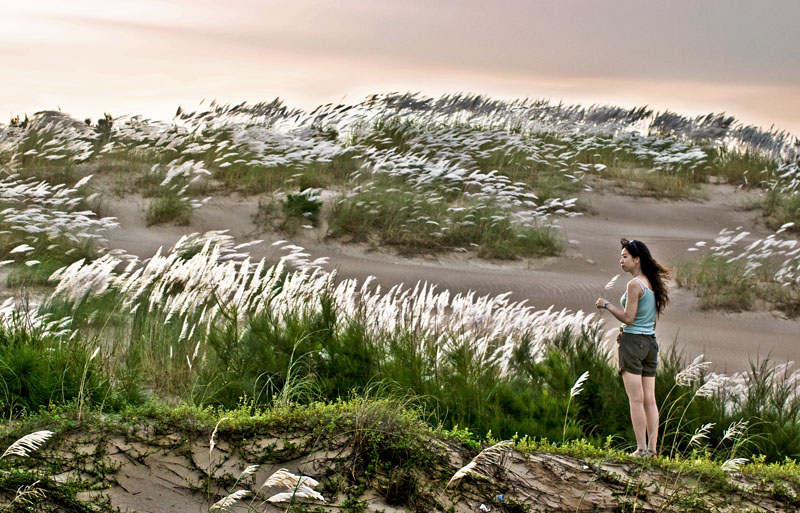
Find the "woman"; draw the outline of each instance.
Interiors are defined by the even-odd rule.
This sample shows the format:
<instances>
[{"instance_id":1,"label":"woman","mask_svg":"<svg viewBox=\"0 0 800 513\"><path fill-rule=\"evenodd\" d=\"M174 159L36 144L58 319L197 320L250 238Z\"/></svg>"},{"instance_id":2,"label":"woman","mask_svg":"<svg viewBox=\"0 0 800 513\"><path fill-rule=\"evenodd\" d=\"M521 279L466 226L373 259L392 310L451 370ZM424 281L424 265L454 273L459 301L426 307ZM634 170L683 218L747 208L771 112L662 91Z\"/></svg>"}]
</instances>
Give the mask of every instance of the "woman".
<instances>
[{"instance_id":1,"label":"woman","mask_svg":"<svg viewBox=\"0 0 800 513\"><path fill-rule=\"evenodd\" d=\"M669 300L666 282L671 272L660 265L653 259L647 246L642 241L621 239L622 250L620 260L621 269L632 276L621 299L622 310L602 297L597 299L596 306L607 310L622 323L618 339L620 372L629 401L631 418L638 448L632 455L647 457L656 455L659 421L659 414L655 399L655 383L658 349L655 337L656 318L660 315Z\"/></svg>"}]
</instances>

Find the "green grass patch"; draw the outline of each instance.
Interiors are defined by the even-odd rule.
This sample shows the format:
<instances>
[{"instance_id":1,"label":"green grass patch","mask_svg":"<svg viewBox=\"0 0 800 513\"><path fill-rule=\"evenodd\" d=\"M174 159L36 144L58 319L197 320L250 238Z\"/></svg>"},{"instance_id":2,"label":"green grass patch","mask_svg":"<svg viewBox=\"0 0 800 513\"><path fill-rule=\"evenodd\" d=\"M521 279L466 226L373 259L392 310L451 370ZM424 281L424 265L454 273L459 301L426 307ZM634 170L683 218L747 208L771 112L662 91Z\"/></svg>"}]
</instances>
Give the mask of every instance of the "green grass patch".
<instances>
[{"instance_id":1,"label":"green grass patch","mask_svg":"<svg viewBox=\"0 0 800 513\"><path fill-rule=\"evenodd\" d=\"M67 404L77 400L86 405L98 404L107 399L110 391L110 384L99 366L100 359L93 360L91 356L95 348L81 339L70 341L64 336L53 334L53 330L29 329L23 317L17 317L10 323L0 327L0 411L6 418L26 412L37 412L40 407L52 404Z\"/></svg>"},{"instance_id":2,"label":"green grass patch","mask_svg":"<svg viewBox=\"0 0 800 513\"><path fill-rule=\"evenodd\" d=\"M773 160L764 155L749 151L743 151L721 147L707 150L711 157L708 164L702 167L698 175L705 179L713 175L726 183L737 185L745 185L760 186L764 180L770 179L777 166Z\"/></svg>"},{"instance_id":3,"label":"green grass patch","mask_svg":"<svg viewBox=\"0 0 800 513\"><path fill-rule=\"evenodd\" d=\"M457 249L477 249L479 256L486 258L512 259L522 257L555 255L561 252L561 243L554 229L534 223L525 224L513 222L510 210L483 200L472 200L463 196L457 191L442 195L435 191L421 191L387 179L339 200L332 210L328 236L354 241L394 246L404 253L434 252Z\"/></svg>"},{"instance_id":4,"label":"green grass patch","mask_svg":"<svg viewBox=\"0 0 800 513\"><path fill-rule=\"evenodd\" d=\"M193 209L188 199L178 194L177 190L171 188L162 188L162 194L151 199L146 214L146 222L148 226L157 224L172 223L178 225L188 225L190 221Z\"/></svg>"},{"instance_id":5,"label":"green grass patch","mask_svg":"<svg viewBox=\"0 0 800 513\"><path fill-rule=\"evenodd\" d=\"M346 153L338 155L327 161L273 165L268 167L263 165L245 163L235 164L222 168L218 166L210 166L214 179L220 182L227 189L249 195L288 189L295 190L301 190L309 188L318 189L325 189L345 182L352 174L360 169L362 162L355 154Z\"/></svg>"},{"instance_id":6,"label":"green grass patch","mask_svg":"<svg viewBox=\"0 0 800 513\"><path fill-rule=\"evenodd\" d=\"M90 259L96 257L97 253L90 242L77 243L65 237L50 239L43 237L39 237L32 241L30 237L21 238L20 234L14 232L0 235L0 258L17 261L10 265L7 280L8 287L35 286L42 286L49 285L49 278L57 269L71 264L80 259ZM10 254L11 250L24 242L30 244L34 249L24 254Z\"/></svg>"},{"instance_id":7,"label":"green grass patch","mask_svg":"<svg viewBox=\"0 0 800 513\"><path fill-rule=\"evenodd\" d=\"M30 266L24 263L16 264L11 267L7 279L7 285L10 287L35 286L44 286L49 285L49 277L57 270L72 262L64 262L60 259L46 259L38 263Z\"/></svg>"},{"instance_id":8,"label":"green grass patch","mask_svg":"<svg viewBox=\"0 0 800 513\"><path fill-rule=\"evenodd\" d=\"M700 300L700 307L705 310L712 309L719 309L739 311L751 309L755 296L755 277L746 275L744 263L738 262L729 263L726 258L711 255L707 255L696 261L686 261L678 263L675 267L676 271L675 278L678 286L695 290Z\"/></svg>"},{"instance_id":9,"label":"green grass patch","mask_svg":"<svg viewBox=\"0 0 800 513\"><path fill-rule=\"evenodd\" d=\"M717 309L735 311L748 311L754 308L756 300L761 300L783 311L792 318L800 315L800 294L795 287L784 286L774 281L775 267L769 262L748 272L744 263L740 261L729 262L728 258L708 254L695 261L681 261L676 264L675 280L679 286L694 290L699 298L701 308L705 310Z\"/></svg>"},{"instance_id":10,"label":"green grass patch","mask_svg":"<svg viewBox=\"0 0 800 513\"><path fill-rule=\"evenodd\" d=\"M800 233L800 192L789 193L771 189L767 193L763 201L763 213L767 225L771 228L776 229L787 223L795 223L787 230L794 233Z\"/></svg>"},{"instance_id":11,"label":"green grass patch","mask_svg":"<svg viewBox=\"0 0 800 513\"><path fill-rule=\"evenodd\" d=\"M706 195L699 187L699 183L696 176L683 171L660 171L639 167L622 166L618 167L608 167L603 171L602 176L613 181L627 193L633 195L667 199L705 199Z\"/></svg>"}]
</instances>

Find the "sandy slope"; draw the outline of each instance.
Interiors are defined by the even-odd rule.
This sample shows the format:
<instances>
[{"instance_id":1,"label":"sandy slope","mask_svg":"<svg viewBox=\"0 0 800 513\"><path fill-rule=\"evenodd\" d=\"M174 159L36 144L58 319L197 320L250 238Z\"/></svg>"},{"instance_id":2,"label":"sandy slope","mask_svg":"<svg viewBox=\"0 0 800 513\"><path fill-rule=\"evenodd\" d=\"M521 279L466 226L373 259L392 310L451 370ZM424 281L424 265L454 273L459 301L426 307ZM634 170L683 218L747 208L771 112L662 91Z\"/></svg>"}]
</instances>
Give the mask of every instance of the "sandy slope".
<instances>
[{"instance_id":1,"label":"sandy slope","mask_svg":"<svg viewBox=\"0 0 800 513\"><path fill-rule=\"evenodd\" d=\"M618 272L618 239L622 236L646 241L656 258L667 264L692 255L685 250L699 240L713 240L721 229L742 226L752 233L752 239L771 233L757 222L759 213L738 208L747 198L746 194L728 186L713 186L707 201L676 201L629 197L611 193L594 193L586 198L596 213L574 218L556 220L568 244L566 257L539 260L508 262L487 262L469 254L452 254L435 257L406 258L397 256L390 250L374 250L324 241L319 231L302 232L291 241L307 248L314 257L325 256L342 277L365 278L372 274L384 287L403 282L409 286L422 279L454 292L472 290L482 294L512 293L512 300L525 300L538 308L592 309L598 294L617 301L626 284L622 276L613 289L603 294L603 286ZM677 289L672 292L672 303L658 325L657 331L662 348L676 341L690 358L703 352L719 371L733 372L745 369L750 359L769 355L777 363L800 359L800 321L784 319L778 312L769 311L737 313L705 312L698 310L696 297L688 291ZM269 244L286 236L274 233L261 233L251 220L258 198L217 197L195 212L189 227L164 226L146 227L144 220L145 200L134 195L110 202L108 215L119 217L120 227L109 235L110 244L146 259L160 246L169 247L184 233L225 229L242 241L264 239L265 243L254 248L254 255L277 258L285 254ZM619 324L606 313L610 329Z\"/></svg>"},{"instance_id":2,"label":"sandy slope","mask_svg":"<svg viewBox=\"0 0 800 513\"><path fill-rule=\"evenodd\" d=\"M212 504L233 490L249 490L249 496L225 511L276 513L286 511L286 503L274 504L265 501L269 496L287 490L283 487L262 487L268 477L281 468L316 479L327 503L322 511L356 511L345 504L345 492L353 489L347 480L354 479L365 488L359 498L366 512L406 512L411 511L467 513L477 512L483 503L493 512L542 511L564 512L671 511L795 511L778 497L771 496L769 484L759 489L757 476L732 476L724 489L712 480L628 459L584 459L542 452L523 454L510 448L497 449L493 458L486 458L469 474L449 484L450 479L476 455L460 445L425 435L417 439L408 433L411 451L423 447L431 454L422 470L415 461L407 468L381 466L369 474L353 466L359 446L354 432L325 436L325 429L315 433L252 426L229 441L222 433L211 449L207 432L201 435L188 425L162 425L157 432L150 426L99 429L88 424L73 432L61 434L42 453L41 465L56 463L61 471L52 478L56 484L80 479L85 491L76 494L79 501L107 498L111 507L123 512L156 513L206 513ZM255 473L232 485L232 479L258 461ZM50 500L64 511L79 511L59 503L51 491ZM790 481L780 483L790 491ZM0 506L9 499L0 495Z\"/></svg>"}]
</instances>

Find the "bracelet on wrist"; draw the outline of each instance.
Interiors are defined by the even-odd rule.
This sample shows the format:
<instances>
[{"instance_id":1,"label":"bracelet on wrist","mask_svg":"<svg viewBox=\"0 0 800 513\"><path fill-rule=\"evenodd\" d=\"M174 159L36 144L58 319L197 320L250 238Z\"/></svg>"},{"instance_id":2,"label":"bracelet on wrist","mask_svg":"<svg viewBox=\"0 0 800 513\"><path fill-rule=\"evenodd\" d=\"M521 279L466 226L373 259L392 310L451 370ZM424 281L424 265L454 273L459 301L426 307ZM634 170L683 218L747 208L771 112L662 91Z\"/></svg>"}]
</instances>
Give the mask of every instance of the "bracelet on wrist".
<instances>
[{"instance_id":1,"label":"bracelet on wrist","mask_svg":"<svg viewBox=\"0 0 800 513\"><path fill-rule=\"evenodd\" d=\"M602 308L607 309L607 308L609 304L609 302L607 301L603 304Z\"/></svg>"}]
</instances>

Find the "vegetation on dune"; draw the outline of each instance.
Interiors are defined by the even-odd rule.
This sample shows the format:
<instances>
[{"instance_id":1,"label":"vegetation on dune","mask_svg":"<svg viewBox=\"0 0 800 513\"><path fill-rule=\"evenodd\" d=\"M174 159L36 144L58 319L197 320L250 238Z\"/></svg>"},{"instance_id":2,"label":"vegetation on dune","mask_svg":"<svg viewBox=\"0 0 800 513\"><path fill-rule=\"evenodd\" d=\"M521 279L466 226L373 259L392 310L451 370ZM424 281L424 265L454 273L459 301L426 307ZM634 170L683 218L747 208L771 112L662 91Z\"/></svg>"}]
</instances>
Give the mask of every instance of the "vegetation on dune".
<instances>
[{"instance_id":1,"label":"vegetation on dune","mask_svg":"<svg viewBox=\"0 0 800 513\"><path fill-rule=\"evenodd\" d=\"M24 121L17 119L3 129L0 151L10 171L48 179L53 183L69 182L91 170L112 177L122 191L137 183L151 200L147 215L148 223L186 223L204 195L222 190L284 196L284 191L326 188L344 191L328 211L331 234L385 242L409 252L456 248L475 249L484 257L510 258L558 252L558 245L545 227L551 215L573 215L583 205L570 196L598 185L594 177L608 178L634 193L676 198L703 196L697 185L711 180L768 189L763 212L776 226L797 220L797 151L789 135L736 125L732 117L712 115L690 119L669 112L601 107L554 106L542 101L500 102L485 98L455 95L435 99L406 95L374 96L357 105L324 106L310 112L288 109L278 101L267 104L227 106L213 103L201 112L180 112L171 123L106 115L95 124L79 122L56 112L45 112ZM491 210L487 226L497 233L486 236L474 234L478 227L440 226L452 220L426 212L406 219L407 213L383 212L374 226L367 222L375 213L374 194L387 198L400 182L404 193L417 196L416 202L440 197L447 208L473 208L477 203ZM285 209L279 228L292 233L305 224L293 221L297 216ZM209 177L191 176L186 169L205 172ZM282 201L265 199L264 206Z\"/></svg>"},{"instance_id":2,"label":"vegetation on dune","mask_svg":"<svg viewBox=\"0 0 800 513\"><path fill-rule=\"evenodd\" d=\"M489 200L464 196L458 188L443 196L438 189L422 190L406 186L396 180L385 179L359 186L355 192L339 200L333 208L328 235L356 242L367 242L398 247L402 252L414 253L428 251L477 249L478 255L487 258L511 259L521 256L549 256L560 253L561 243L554 229L546 225L544 221L530 220L525 223L516 222L512 212Z\"/></svg>"},{"instance_id":3,"label":"vegetation on dune","mask_svg":"<svg viewBox=\"0 0 800 513\"><path fill-rule=\"evenodd\" d=\"M50 111L5 127L0 152L11 171L63 183L95 171L110 177L123 191L138 182L153 199L148 214L149 222L184 222L203 195L223 190L267 195L322 188L345 191L348 217L375 217L375 228L364 227L374 239L387 240L386 227L397 224L396 213L377 211L347 192L355 186L388 195L395 185L381 185L398 180L420 197L458 194L496 207L513 225L546 224L548 215L574 214L582 205L568 197L598 185L594 177L607 177L633 193L675 198L703 196L697 185L712 180L769 190L764 206L766 218L777 226L797 219L796 203L798 174L796 146L787 134L737 125L732 117L712 115L690 119L670 113L602 107L553 106L545 102L498 102L486 98L455 95L435 99L406 95L374 96L357 105L325 106L310 112L287 109L278 101L267 104L229 106L212 104L202 112L181 112L170 124L133 117L102 118L93 126ZM163 188L150 168L156 164L167 175L180 168L198 166L211 175L205 180ZM527 243L497 251L474 240L483 255L505 258L553 251L551 241L530 242L538 237L521 237ZM389 233L392 244L411 244L410 251L443 246L437 231L422 230L414 237ZM343 226L334 217L345 210L331 209L330 225ZM284 229L297 230L292 221Z\"/></svg>"},{"instance_id":4,"label":"vegetation on dune","mask_svg":"<svg viewBox=\"0 0 800 513\"><path fill-rule=\"evenodd\" d=\"M797 240L783 237L794 226L791 222L783 225L773 234L750 243L745 247L740 247L749 233L741 230L722 230L708 251L697 259L678 262L676 280L679 286L691 288L699 292L701 309L749 310L757 299L768 302L792 317L800 315L800 249ZM706 241L701 241L689 251L696 251L706 245Z\"/></svg>"},{"instance_id":5,"label":"vegetation on dune","mask_svg":"<svg viewBox=\"0 0 800 513\"><path fill-rule=\"evenodd\" d=\"M397 287L384 293L349 279L336 283L332 276L311 265L304 271L287 271L282 264L271 268L264 262L235 261L233 243L220 235L213 239L189 239L169 254L153 257L142 269L116 274L120 263L109 256L59 272L55 295L26 323L45 324L40 315L61 327L27 338L23 322L15 324L8 348L42 362L57 357L66 338L73 351L84 351L69 361L56 360L64 369L23 367L23 360L9 358L4 376L3 388L10 399L27 394L11 377L27 375L27 382L54 383L23 408L29 412L48 404L78 399L82 405L101 404L110 409L148 397L176 398L191 404L234 407L244 399L255 407L347 398L352 391L378 390L385 395L410 393L428 413L431 423L445 427L467 426L478 434L506 438L516 433L556 440L587 438L597 443L630 431L624 392L594 319L580 314L536 310L500 297L455 295L419 284L415 290ZM800 454L800 399L793 391L797 374L759 362L751 372L731 376L707 375L697 363L687 371L674 353L665 357L657 382L657 395L664 418L662 439L670 440L671 452L691 451L698 430L706 429L709 447L729 451L736 442L724 433L729 426L745 421L747 441L734 451L744 458L763 453L772 461ZM18 398L4 402L5 415L21 412ZM573 388L576 379L588 371L589 377L576 397ZM612 443L624 446L629 435ZM53 379L40 379L38 373L47 373ZM82 378L76 392L78 370Z\"/></svg>"},{"instance_id":6,"label":"vegetation on dune","mask_svg":"<svg viewBox=\"0 0 800 513\"><path fill-rule=\"evenodd\" d=\"M0 213L0 265L11 265L8 281L10 286L33 285L45 285L50 274L61 267L81 259L95 258L105 251L98 242L106 231L118 225L112 218L96 218L94 211L84 209L93 196L85 197L81 194L87 180L83 178L72 187L61 185L53 186L43 181L12 176L0 181L0 205L3 209Z\"/></svg>"},{"instance_id":7,"label":"vegetation on dune","mask_svg":"<svg viewBox=\"0 0 800 513\"><path fill-rule=\"evenodd\" d=\"M800 232L800 194L783 192L776 190L770 190L766 195L763 201L763 214L769 227L777 229L790 223L792 223L788 230L795 233Z\"/></svg>"},{"instance_id":8,"label":"vegetation on dune","mask_svg":"<svg viewBox=\"0 0 800 513\"><path fill-rule=\"evenodd\" d=\"M145 261L103 249L103 234L116 223L92 212L91 175L98 174L122 191L138 188L149 200L147 223L183 223L216 191L264 194L257 221L290 233L302 228L326 226L331 238L395 246L400 252L465 251L496 259L558 255L562 242L551 226L554 217L578 215L581 204L573 195L610 179L632 193L674 197L701 196L698 185L713 181L764 189L763 216L776 233L741 248L746 233L724 230L706 254L678 266L678 284L699 290L705 308L745 309L762 299L794 316L800 313L800 250L796 239L800 182L797 147L786 135L734 125L732 118L713 116L691 120L667 113L599 107L580 109L535 102L496 102L479 97L424 98L389 94L351 106L325 106L310 113L287 110L281 103L211 107L202 113L180 113L172 123L106 116L92 126L50 111L0 128L0 204L0 265L9 265L9 285L53 285L41 300L21 306L8 299L0 309L0 414L14 421L6 439L33 425L55 429L60 437L86 426L137 433L137 422L193 439L213 433L267 461L276 454L256 454L246 441L269 430L298 430L315 439L348 438L351 474L333 474L323 485L328 495L374 479L402 504L429 511L433 500L418 476L440 454L427 450L431 438L476 450L480 443L512 438L518 450L555 452L587 459L621 459L631 437L625 394L602 339L602 323L582 313L535 309L501 296L450 293L427 284L384 290L325 272L296 245L279 265L253 261L229 236L218 233L190 237ZM764 484L764 492L796 505L798 480L794 461L770 465L800 455L800 401L797 372L759 360L747 372L726 376L708 372L708 363L698 359L687 366L676 352L664 354L655 389L663 419L660 465L672 472L703 477L728 491L727 472L749 473ZM0 491L10 497L39 480L44 494L65 508L84 512L75 495L84 484L57 485L36 461L13 469L0 457ZM197 489L220 501L232 497L243 476L216 476L207 469ZM698 489L668 507L699 506ZM355 492L343 502L354 512L364 505ZM288 445L283 457L296 457L311 449ZM333 190L331 204L323 206L319 189ZM598 463L597 479L612 480ZM102 467L94 477L106 485ZM314 510L298 502L295 511Z\"/></svg>"},{"instance_id":9,"label":"vegetation on dune","mask_svg":"<svg viewBox=\"0 0 800 513\"><path fill-rule=\"evenodd\" d=\"M130 406L113 415L90 411L79 417L74 406L43 410L0 432L4 447L21 447L10 457L0 458L0 493L6 497L7 511L114 511L114 505L102 492L118 486L119 459L123 454L145 467L154 463L154 456L184 462L186 475L172 487L197 498L198 503L238 502L238 507L263 509L267 501L281 501L286 511L361 511L377 497L388 506L417 511L449 511L465 499L478 497L499 510L524 511L527 505L555 504L559 500L541 500L543 486L554 496L563 495L569 511L584 503L587 487L592 489L593 499L610 508L649 507L678 512L689 508L735 510L755 501L766 510L797 507L800 476L795 462L768 464L761 460L745 464L730 457L722 464L697 449L683 457L637 460L606 445L598 446L579 440L564 444L517 436L505 442L477 437L465 429L451 430L432 428L420 418L425 415L415 401L361 396L333 403L287 404L260 409L246 403L230 410L187 406L169 407L153 403ZM513 470L542 461L549 469L557 465L572 470L574 477L559 475L552 483L545 472L531 489ZM280 482L291 490L280 496L272 483ZM300 490L299 483L313 490Z\"/></svg>"}]
</instances>

